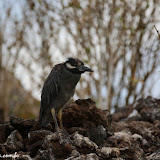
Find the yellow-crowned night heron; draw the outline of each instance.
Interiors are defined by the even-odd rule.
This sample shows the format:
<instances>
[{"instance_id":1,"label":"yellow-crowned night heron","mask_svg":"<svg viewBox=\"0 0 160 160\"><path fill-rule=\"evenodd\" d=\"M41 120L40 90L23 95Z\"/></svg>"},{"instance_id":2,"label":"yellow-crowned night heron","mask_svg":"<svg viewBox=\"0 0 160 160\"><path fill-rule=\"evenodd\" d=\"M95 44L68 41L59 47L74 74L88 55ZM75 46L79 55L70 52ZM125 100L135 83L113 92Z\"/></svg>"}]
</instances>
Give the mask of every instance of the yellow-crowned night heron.
<instances>
[{"instance_id":1,"label":"yellow-crowned night heron","mask_svg":"<svg viewBox=\"0 0 160 160\"><path fill-rule=\"evenodd\" d=\"M55 65L54 67L48 76L43 86L42 92L41 95L41 104L40 109L39 122L40 126L45 126L51 122L53 118L54 120L56 130L60 130L59 129L57 122L56 115L58 112L58 116L60 123L60 128L63 129L62 118L62 109L69 100L74 94L75 90L75 88L79 80L80 80L81 74L87 71L89 72L93 72L93 70L83 65L85 64L81 61L82 60L72 58L68 58L66 62Z\"/></svg>"}]
</instances>

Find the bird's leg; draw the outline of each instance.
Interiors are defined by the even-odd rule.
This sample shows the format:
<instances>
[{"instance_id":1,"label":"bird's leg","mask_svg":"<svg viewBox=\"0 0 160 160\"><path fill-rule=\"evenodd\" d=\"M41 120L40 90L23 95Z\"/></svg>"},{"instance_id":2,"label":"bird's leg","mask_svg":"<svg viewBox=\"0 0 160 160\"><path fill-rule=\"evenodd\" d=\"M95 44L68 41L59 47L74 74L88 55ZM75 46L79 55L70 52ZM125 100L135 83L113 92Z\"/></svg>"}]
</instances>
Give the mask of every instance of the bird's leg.
<instances>
[{"instance_id":1,"label":"bird's leg","mask_svg":"<svg viewBox=\"0 0 160 160\"><path fill-rule=\"evenodd\" d=\"M60 128L66 136L70 136L69 135L63 128L63 124L62 121L63 123L62 118L62 109L64 108L60 108L60 110L58 112L58 116L60 124Z\"/></svg>"},{"instance_id":2,"label":"bird's leg","mask_svg":"<svg viewBox=\"0 0 160 160\"><path fill-rule=\"evenodd\" d=\"M59 137L60 143L61 144L62 143L66 143L71 140L70 139L68 136L68 133L63 130L62 117L62 107L58 112L58 117L60 121L60 128L59 128L56 117L55 109L53 109L51 110L54 120L56 131Z\"/></svg>"},{"instance_id":3,"label":"bird's leg","mask_svg":"<svg viewBox=\"0 0 160 160\"><path fill-rule=\"evenodd\" d=\"M60 124L60 128L63 130L62 115L62 108L60 108L60 110L58 112L58 116Z\"/></svg>"},{"instance_id":4,"label":"bird's leg","mask_svg":"<svg viewBox=\"0 0 160 160\"><path fill-rule=\"evenodd\" d=\"M53 109L51 110L54 121L56 130L58 133L59 131L60 130L57 122L55 109Z\"/></svg>"}]
</instances>

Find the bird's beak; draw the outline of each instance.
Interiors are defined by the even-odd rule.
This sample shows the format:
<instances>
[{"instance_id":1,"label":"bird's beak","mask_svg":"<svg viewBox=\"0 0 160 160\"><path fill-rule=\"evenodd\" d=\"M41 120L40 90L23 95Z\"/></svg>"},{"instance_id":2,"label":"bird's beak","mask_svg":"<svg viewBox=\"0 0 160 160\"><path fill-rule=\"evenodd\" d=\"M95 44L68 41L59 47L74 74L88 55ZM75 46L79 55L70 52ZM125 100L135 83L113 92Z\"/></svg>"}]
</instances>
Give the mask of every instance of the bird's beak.
<instances>
[{"instance_id":1,"label":"bird's beak","mask_svg":"<svg viewBox=\"0 0 160 160\"><path fill-rule=\"evenodd\" d=\"M83 65L79 67L78 67L80 72L87 72L85 71L90 72L95 72L93 70L88 67L87 67Z\"/></svg>"}]
</instances>

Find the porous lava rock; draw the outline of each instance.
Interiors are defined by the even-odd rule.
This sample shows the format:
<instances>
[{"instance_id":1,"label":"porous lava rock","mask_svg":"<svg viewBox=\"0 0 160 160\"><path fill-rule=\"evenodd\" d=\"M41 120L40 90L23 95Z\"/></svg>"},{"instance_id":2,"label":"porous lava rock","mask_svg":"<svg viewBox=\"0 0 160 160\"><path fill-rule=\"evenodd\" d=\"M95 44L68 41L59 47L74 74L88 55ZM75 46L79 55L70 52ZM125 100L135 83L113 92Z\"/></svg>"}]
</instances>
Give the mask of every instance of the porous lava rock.
<instances>
[{"instance_id":1,"label":"porous lava rock","mask_svg":"<svg viewBox=\"0 0 160 160\"><path fill-rule=\"evenodd\" d=\"M60 130L59 133L55 132L54 125L49 125L43 128L38 127L37 120L26 120L15 117L10 117L10 121L0 124L0 157L9 155L18 156L16 159L29 160L68 160L106 160L104 159L113 160L137 160L141 159L148 160L156 160L160 159L160 115L159 117L160 100L149 97L145 99L140 99L132 106L122 108L118 110L112 115L106 110L104 111L97 108L94 102L90 99L82 100L78 100L67 105L63 112L63 122L65 130L70 134L68 135Z\"/></svg>"}]
</instances>

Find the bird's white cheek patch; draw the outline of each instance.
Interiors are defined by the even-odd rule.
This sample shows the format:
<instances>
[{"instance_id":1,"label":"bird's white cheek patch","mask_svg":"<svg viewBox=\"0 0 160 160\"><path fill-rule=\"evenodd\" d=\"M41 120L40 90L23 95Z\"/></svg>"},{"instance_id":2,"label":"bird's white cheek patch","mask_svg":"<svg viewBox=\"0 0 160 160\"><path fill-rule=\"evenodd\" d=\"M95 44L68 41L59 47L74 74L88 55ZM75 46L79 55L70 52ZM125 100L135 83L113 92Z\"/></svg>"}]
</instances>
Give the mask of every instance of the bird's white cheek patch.
<instances>
[{"instance_id":1,"label":"bird's white cheek patch","mask_svg":"<svg viewBox=\"0 0 160 160\"><path fill-rule=\"evenodd\" d=\"M76 68L76 67L71 65L70 63L66 63L67 68L72 69Z\"/></svg>"}]
</instances>

